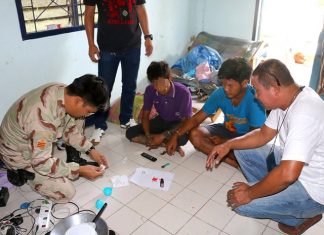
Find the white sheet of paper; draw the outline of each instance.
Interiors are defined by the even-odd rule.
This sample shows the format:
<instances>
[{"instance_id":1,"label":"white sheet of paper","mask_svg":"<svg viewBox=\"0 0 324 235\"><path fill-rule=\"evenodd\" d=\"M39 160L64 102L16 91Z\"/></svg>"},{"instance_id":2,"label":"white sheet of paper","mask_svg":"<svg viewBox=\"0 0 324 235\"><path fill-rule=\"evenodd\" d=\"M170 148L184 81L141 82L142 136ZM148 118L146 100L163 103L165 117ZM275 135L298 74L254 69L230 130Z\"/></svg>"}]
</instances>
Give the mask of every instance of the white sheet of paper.
<instances>
[{"instance_id":1,"label":"white sheet of paper","mask_svg":"<svg viewBox=\"0 0 324 235\"><path fill-rule=\"evenodd\" d=\"M167 191L168 191L171 185L172 181L174 177L174 173L169 172L165 171L161 171L147 168L136 168L136 169L135 173L131 176L130 181L138 185L145 187L162 190ZM160 181L162 178L164 181L164 186L162 187L161 188Z\"/></svg>"},{"instance_id":2,"label":"white sheet of paper","mask_svg":"<svg viewBox=\"0 0 324 235\"><path fill-rule=\"evenodd\" d=\"M112 176L111 179L112 183L114 188L126 186L130 185L129 184L127 175L123 175L119 176L120 175L114 175L116 176Z\"/></svg>"}]
</instances>

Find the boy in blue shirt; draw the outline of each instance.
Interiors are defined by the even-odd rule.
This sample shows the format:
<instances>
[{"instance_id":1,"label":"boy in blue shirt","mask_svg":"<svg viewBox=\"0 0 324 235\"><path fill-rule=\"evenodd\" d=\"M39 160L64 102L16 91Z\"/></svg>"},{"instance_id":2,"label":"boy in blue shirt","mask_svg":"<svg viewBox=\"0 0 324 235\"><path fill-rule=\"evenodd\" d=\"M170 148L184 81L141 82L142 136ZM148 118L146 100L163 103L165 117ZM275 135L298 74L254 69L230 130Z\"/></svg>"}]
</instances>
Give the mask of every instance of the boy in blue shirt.
<instances>
[{"instance_id":1,"label":"boy in blue shirt","mask_svg":"<svg viewBox=\"0 0 324 235\"><path fill-rule=\"evenodd\" d=\"M173 135L167 144L167 154L172 155L177 142L177 137L189 132L189 137L194 147L205 154L209 154L213 146L224 142L229 139L242 135L261 126L264 122L266 117L265 110L254 97L254 89L249 85L249 81L252 69L248 62L243 58L235 57L224 62L218 72L218 76L223 86L215 90L208 99L202 109L191 118L184 123ZM224 123L215 123L205 126L199 126L206 118L214 115L219 108L224 114ZM223 160L234 167L238 166L233 154L229 154L229 157Z\"/></svg>"}]
</instances>

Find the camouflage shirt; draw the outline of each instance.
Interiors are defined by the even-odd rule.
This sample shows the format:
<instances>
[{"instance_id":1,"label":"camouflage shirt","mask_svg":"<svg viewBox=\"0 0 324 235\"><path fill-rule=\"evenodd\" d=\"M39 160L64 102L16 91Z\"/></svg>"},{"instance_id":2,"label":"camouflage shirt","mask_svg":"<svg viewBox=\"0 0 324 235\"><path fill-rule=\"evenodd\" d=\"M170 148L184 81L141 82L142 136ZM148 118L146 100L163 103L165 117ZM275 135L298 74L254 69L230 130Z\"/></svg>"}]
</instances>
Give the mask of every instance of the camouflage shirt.
<instances>
[{"instance_id":1,"label":"camouflage shirt","mask_svg":"<svg viewBox=\"0 0 324 235\"><path fill-rule=\"evenodd\" d=\"M0 156L8 166L14 169L19 169L23 168L29 170L34 171L42 175L52 177L67 177L71 179L76 179L79 175L79 165L75 163L67 163L59 159L52 155L52 148L53 144L59 138L63 138L66 142L80 151L84 152L90 148L92 144L88 141L84 135L84 119L77 120L65 112L64 103L64 94L65 84L48 84L35 89L29 92L16 101L7 112L2 122L0 129Z\"/></svg>"}]
</instances>

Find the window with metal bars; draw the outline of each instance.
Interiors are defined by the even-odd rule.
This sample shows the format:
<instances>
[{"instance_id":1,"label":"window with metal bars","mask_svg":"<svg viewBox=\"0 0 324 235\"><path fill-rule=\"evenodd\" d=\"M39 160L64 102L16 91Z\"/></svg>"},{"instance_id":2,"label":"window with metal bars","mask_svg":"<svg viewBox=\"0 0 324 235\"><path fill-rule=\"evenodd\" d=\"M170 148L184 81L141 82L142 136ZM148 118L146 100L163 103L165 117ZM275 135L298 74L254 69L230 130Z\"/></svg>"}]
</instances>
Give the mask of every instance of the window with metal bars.
<instances>
[{"instance_id":1,"label":"window with metal bars","mask_svg":"<svg viewBox=\"0 0 324 235\"><path fill-rule=\"evenodd\" d=\"M82 0L15 0L20 24L21 32L23 40L31 39L49 36L82 30L84 29L84 13L85 7Z\"/></svg>"}]
</instances>

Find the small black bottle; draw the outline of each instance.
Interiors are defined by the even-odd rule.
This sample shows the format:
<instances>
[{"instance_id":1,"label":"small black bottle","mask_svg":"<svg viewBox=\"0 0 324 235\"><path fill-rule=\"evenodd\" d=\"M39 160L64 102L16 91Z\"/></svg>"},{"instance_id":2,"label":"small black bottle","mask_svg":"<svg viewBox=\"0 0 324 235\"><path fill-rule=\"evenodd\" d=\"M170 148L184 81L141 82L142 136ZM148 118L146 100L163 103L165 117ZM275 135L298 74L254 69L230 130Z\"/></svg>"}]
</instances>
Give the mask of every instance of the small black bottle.
<instances>
[{"instance_id":1,"label":"small black bottle","mask_svg":"<svg viewBox=\"0 0 324 235\"><path fill-rule=\"evenodd\" d=\"M162 177L160 180L160 187L163 188L164 186L164 179Z\"/></svg>"}]
</instances>

